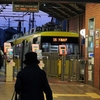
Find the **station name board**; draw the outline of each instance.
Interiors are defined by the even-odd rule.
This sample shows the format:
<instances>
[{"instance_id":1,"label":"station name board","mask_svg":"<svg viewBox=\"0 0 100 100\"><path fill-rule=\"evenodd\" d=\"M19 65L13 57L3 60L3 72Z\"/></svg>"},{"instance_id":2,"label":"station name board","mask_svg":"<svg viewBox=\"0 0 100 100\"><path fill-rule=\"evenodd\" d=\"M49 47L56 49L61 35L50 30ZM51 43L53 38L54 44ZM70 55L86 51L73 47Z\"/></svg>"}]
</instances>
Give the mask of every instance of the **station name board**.
<instances>
[{"instance_id":1,"label":"station name board","mask_svg":"<svg viewBox=\"0 0 100 100\"><path fill-rule=\"evenodd\" d=\"M24 1L29 2L39 2L41 0L0 0L1 2L4 1L9 1L7 2L11 1L14 2L12 1L17 2L26 2Z\"/></svg>"},{"instance_id":2,"label":"station name board","mask_svg":"<svg viewBox=\"0 0 100 100\"><path fill-rule=\"evenodd\" d=\"M13 11L16 12L38 12L39 10L39 3L26 4L25 2L25 4L23 3L21 4L13 3Z\"/></svg>"},{"instance_id":3,"label":"station name board","mask_svg":"<svg viewBox=\"0 0 100 100\"><path fill-rule=\"evenodd\" d=\"M68 2L66 3L71 2L75 2L73 3L77 2L76 3L78 2L83 3L87 2L85 3L100 3L100 0L43 0L43 2L63 2L61 3L65 2L64 3ZM6 2L4 1L9 2L15 1L18 2L41 2L41 0L0 0L0 2Z\"/></svg>"}]
</instances>

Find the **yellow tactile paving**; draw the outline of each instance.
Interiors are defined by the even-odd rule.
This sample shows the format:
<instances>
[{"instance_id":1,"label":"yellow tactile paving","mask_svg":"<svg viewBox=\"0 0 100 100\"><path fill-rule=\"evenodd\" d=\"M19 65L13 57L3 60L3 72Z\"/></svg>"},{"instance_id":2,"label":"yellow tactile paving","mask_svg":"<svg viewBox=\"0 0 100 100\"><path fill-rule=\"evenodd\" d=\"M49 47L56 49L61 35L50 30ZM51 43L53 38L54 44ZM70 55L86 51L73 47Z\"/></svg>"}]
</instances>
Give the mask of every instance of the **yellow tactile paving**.
<instances>
[{"instance_id":1,"label":"yellow tactile paving","mask_svg":"<svg viewBox=\"0 0 100 100\"><path fill-rule=\"evenodd\" d=\"M62 84L58 83L60 84L54 83L50 83L51 88L52 88L53 93L53 97L54 99L52 100L100 100L100 90L97 89L91 86L84 84ZM11 100L12 95L14 90L14 83L16 82L0 82L0 100ZM2 79L2 76L1 77Z\"/></svg>"},{"instance_id":2,"label":"yellow tactile paving","mask_svg":"<svg viewBox=\"0 0 100 100\"><path fill-rule=\"evenodd\" d=\"M53 94L54 97L65 96L87 96L89 95L83 94Z\"/></svg>"},{"instance_id":3,"label":"yellow tactile paving","mask_svg":"<svg viewBox=\"0 0 100 100\"><path fill-rule=\"evenodd\" d=\"M53 94L53 97L56 98L60 96L68 96L72 97L73 96L77 96L82 97L80 96L84 97L87 97L96 98L94 99L99 98L100 98L100 95L99 95L95 93L88 93L84 94Z\"/></svg>"},{"instance_id":4,"label":"yellow tactile paving","mask_svg":"<svg viewBox=\"0 0 100 100\"><path fill-rule=\"evenodd\" d=\"M100 95L99 95L95 93L85 93L92 98L100 98Z\"/></svg>"}]
</instances>

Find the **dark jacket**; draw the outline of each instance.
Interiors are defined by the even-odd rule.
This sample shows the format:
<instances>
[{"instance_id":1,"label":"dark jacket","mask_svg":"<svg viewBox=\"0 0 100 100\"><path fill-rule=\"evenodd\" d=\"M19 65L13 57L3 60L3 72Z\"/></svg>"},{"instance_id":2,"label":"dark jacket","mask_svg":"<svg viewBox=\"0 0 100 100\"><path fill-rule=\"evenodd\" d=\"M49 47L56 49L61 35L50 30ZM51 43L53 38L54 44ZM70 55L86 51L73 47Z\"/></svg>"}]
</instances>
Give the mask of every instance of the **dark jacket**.
<instances>
[{"instance_id":1,"label":"dark jacket","mask_svg":"<svg viewBox=\"0 0 100 100\"><path fill-rule=\"evenodd\" d=\"M24 69L18 73L17 78L15 85L15 91L19 94L20 92L21 96L21 100L44 100L44 95L43 93L47 94L46 95L47 100L53 100L52 96L52 92L49 85L46 77L46 73L42 70L40 69L38 65L34 64L34 66L32 63L32 65L24 67Z\"/></svg>"}]
</instances>

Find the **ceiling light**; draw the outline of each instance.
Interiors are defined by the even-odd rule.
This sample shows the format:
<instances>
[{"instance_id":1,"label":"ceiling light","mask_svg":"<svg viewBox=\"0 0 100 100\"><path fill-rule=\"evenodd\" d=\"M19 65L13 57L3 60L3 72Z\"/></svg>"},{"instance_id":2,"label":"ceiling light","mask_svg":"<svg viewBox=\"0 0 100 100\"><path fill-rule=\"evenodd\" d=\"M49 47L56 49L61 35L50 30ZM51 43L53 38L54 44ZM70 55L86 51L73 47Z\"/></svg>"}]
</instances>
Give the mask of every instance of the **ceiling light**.
<instances>
[{"instance_id":1,"label":"ceiling light","mask_svg":"<svg viewBox=\"0 0 100 100\"><path fill-rule=\"evenodd\" d=\"M45 2L44 5L45 6L46 6Z\"/></svg>"}]
</instances>

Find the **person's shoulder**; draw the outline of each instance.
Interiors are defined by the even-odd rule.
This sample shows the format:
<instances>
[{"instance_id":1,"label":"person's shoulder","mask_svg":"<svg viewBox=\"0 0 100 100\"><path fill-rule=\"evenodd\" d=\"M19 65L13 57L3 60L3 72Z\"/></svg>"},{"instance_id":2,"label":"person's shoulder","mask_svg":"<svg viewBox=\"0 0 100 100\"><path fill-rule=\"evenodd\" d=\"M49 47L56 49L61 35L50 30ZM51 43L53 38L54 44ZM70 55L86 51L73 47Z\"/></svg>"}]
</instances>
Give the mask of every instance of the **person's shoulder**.
<instances>
[{"instance_id":1,"label":"person's shoulder","mask_svg":"<svg viewBox=\"0 0 100 100\"><path fill-rule=\"evenodd\" d=\"M18 72L18 75L20 75L24 72L25 68L24 68Z\"/></svg>"},{"instance_id":2,"label":"person's shoulder","mask_svg":"<svg viewBox=\"0 0 100 100\"><path fill-rule=\"evenodd\" d=\"M20 77L21 76L21 72L20 70L17 74L17 77Z\"/></svg>"},{"instance_id":3,"label":"person's shoulder","mask_svg":"<svg viewBox=\"0 0 100 100\"><path fill-rule=\"evenodd\" d=\"M46 77L46 72L44 70L40 69L41 74L45 75Z\"/></svg>"}]
</instances>

